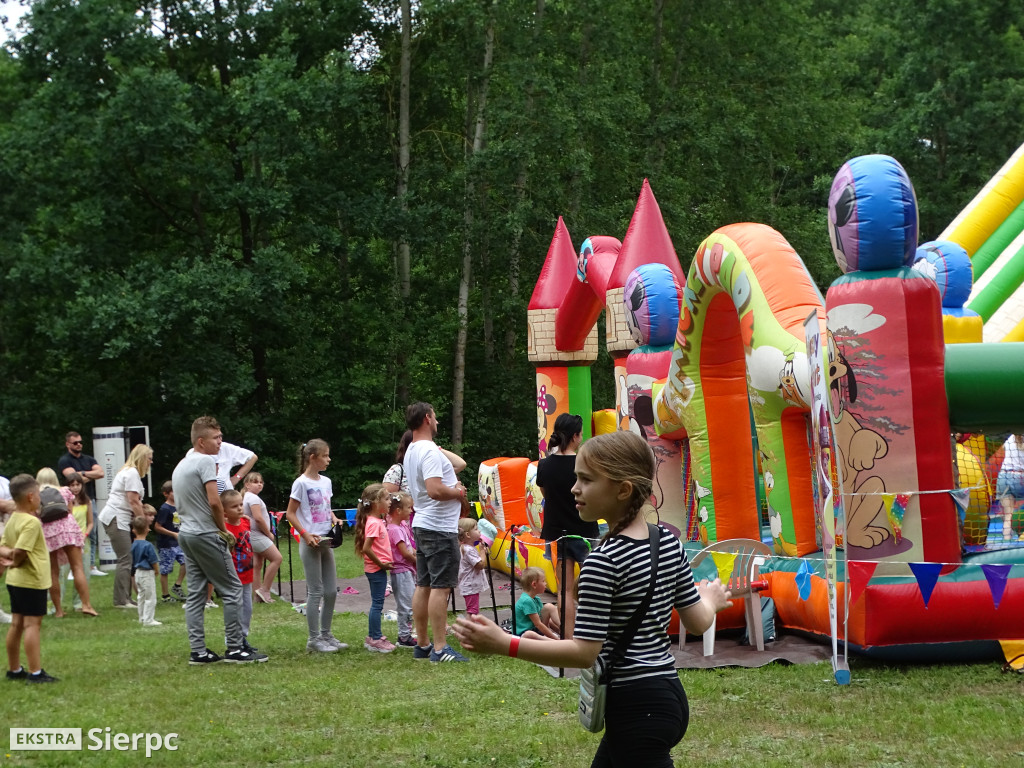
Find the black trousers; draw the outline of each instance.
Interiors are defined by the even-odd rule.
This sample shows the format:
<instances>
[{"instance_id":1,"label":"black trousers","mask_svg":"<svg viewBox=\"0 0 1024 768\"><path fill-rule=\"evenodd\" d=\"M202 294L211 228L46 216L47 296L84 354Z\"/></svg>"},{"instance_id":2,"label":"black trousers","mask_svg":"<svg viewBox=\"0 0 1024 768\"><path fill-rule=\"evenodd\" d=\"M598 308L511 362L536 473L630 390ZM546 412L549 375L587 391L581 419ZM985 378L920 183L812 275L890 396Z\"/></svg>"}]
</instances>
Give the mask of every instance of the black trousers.
<instances>
[{"instance_id":1,"label":"black trousers","mask_svg":"<svg viewBox=\"0 0 1024 768\"><path fill-rule=\"evenodd\" d=\"M676 674L672 677L655 678L621 686L610 686L607 697L604 735L590 768L669 768L674 765L669 752L683 737L687 729L689 714L687 698L679 678Z\"/></svg>"}]
</instances>

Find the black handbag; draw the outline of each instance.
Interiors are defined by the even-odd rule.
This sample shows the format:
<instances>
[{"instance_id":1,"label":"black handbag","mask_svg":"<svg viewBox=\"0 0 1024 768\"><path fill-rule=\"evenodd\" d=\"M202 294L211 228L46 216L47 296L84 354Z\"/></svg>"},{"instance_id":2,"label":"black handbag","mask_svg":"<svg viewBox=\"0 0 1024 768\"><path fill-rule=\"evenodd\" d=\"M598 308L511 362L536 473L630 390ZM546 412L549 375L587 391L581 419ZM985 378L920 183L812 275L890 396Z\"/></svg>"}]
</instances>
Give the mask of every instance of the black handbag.
<instances>
[{"instance_id":1,"label":"black handbag","mask_svg":"<svg viewBox=\"0 0 1024 768\"><path fill-rule=\"evenodd\" d=\"M578 718L581 724L588 732L597 733L604 729L605 711L608 687L613 666L621 661L649 608L657 578L660 546L660 529L648 522L651 563L651 576L647 592L626 626L605 663L599 657L590 668L581 670L580 677L579 708Z\"/></svg>"}]
</instances>

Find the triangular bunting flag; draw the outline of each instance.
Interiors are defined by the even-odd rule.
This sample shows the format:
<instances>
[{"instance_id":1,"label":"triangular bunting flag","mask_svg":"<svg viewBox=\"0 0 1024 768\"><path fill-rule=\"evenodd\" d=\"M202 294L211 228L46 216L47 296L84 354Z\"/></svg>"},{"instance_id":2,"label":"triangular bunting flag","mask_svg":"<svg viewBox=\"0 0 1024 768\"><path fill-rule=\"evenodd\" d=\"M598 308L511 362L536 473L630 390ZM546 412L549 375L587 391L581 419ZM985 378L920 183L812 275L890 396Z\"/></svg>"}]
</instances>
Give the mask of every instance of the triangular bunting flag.
<instances>
[{"instance_id":1,"label":"triangular bunting flag","mask_svg":"<svg viewBox=\"0 0 1024 768\"><path fill-rule=\"evenodd\" d=\"M998 609L1005 590L1008 575L1012 567L1012 564L983 564L981 567L984 574L989 585L995 608Z\"/></svg>"},{"instance_id":2,"label":"triangular bunting flag","mask_svg":"<svg viewBox=\"0 0 1024 768\"><path fill-rule=\"evenodd\" d=\"M878 561L848 561L849 577L849 595L850 605L855 603L865 588L878 565Z\"/></svg>"},{"instance_id":3,"label":"triangular bunting flag","mask_svg":"<svg viewBox=\"0 0 1024 768\"><path fill-rule=\"evenodd\" d=\"M795 577L795 582L798 588L798 595L801 600L805 601L810 597L811 591L811 576L813 573L813 569L806 560L802 560Z\"/></svg>"},{"instance_id":4,"label":"triangular bunting flag","mask_svg":"<svg viewBox=\"0 0 1024 768\"><path fill-rule=\"evenodd\" d=\"M949 492L961 513L966 512L970 499L970 489L966 488L961 489L954 489Z\"/></svg>"},{"instance_id":5,"label":"triangular bunting flag","mask_svg":"<svg viewBox=\"0 0 1024 768\"><path fill-rule=\"evenodd\" d=\"M919 587L926 609L928 604L942 567L942 563L909 563L910 568L914 574L919 586Z\"/></svg>"},{"instance_id":6,"label":"triangular bunting flag","mask_svg":"<svg viewBox=\"0 0 1024 768\"><path fill-rule=\"evenodd\" d=\"M732 575L737 553L717 552L710 553L717 569L719 578L723 584L727 584Z\"/></svg>"}]
</instances>

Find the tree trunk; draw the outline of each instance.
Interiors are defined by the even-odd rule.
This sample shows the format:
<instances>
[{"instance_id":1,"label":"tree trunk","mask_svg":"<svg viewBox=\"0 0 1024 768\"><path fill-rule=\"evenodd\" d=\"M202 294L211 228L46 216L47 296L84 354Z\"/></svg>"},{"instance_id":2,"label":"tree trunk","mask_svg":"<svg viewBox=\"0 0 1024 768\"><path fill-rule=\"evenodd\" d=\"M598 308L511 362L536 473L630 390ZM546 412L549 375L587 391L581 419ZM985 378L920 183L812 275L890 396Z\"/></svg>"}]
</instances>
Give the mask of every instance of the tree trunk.
<instances>
[{"instance_id":1,"label":"tree trunk","mask_svg":"<svg viewBox=\"0 0 1024 768\"><path fill-rule=\"evenodd\" d=\"M397 246L397 274L400 298L400 319L401 337L407 340L408 302L411 294L410 275L410 246L408 232L408 198L410 155L410 83L411 61L411 13L410 0L401 0L401 43L400 64L398 177L396 191L402 225ZM397 346L396 365L396 398L398 403L409 404L407 356L404 344L400 342Z\"/></svg>"},{"instance_id":2,"label":"tree trunk","mask_svg":"<svg viewBox=\"0 0 1024 768\"><path fill-rule=\"evenodd\" d=\"M518 311L518 306L516 300L519 296L521 255L520 250L523 226L519 226L514 229L508 255L508 301ZM524 155L520 161L516 182L516 207L517 215L521 216L524 210L528 183L528 172L532 159L532 147L529 156ZM510 368L516 356L517 328L519 318L506 318L505 350L503 362L506 368ZM524 124L529 125L533 119L535 79L532 72L526 84L523 113ZM536 0L532 51L538 51L545 7L545 0ZM536 58L531 61L535 67Z\"/></svg>"},{"instance_id":3,"label":"tree trunk","mask_svg":"<svg viewBox=\"0 0 1024 768\"><path fill-rule=\"evenodd\" d=\"M495 10L498 0L492 0L488 13L485 41L484 58L478 96L476 100L472 143L468 151L464 218L463 263L459 288L457 314L458 318L458 328L454 370L452 417L452 440L457 446L463 441L465 367L468 338L468 302L472 268L474 209L476 202L474 170L471 166L473 158L482 150L486 125L486 103L494 45ZM471 106L473 102L471 97L467 101Z\"/></svg>"}]
</instances>

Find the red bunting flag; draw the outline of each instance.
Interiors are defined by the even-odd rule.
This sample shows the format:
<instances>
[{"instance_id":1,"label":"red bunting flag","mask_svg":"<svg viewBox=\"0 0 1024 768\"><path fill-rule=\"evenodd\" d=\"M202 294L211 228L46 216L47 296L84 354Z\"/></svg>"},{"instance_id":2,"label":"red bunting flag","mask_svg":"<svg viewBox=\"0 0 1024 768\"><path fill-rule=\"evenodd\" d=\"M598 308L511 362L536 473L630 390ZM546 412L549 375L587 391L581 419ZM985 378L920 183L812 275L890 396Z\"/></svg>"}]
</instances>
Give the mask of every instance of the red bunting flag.
<instances>
[{"instance_id":1,"label":"red bunting flag","mask_svg":"<svg viewBox=\"0 0 1024 768\"><path fill-rule=\"evenodd\" d=\"M849 588L849 604L853 605L863 592L878 565L878 561L849 561L848 566L849 572L848 576Z\"/></svg>"},{"instance_id":2,"label":"red bunting flag","mask_svg":"<svg viewBox=\"0 0 1024 768\"><path fill-rule=\"evenodd\" d=\"M942 568L942 563L908 563L917 581L926 609Z\"/></svg>"}]
</instances>

